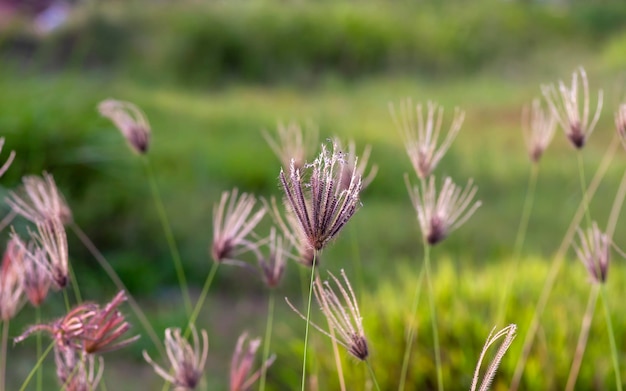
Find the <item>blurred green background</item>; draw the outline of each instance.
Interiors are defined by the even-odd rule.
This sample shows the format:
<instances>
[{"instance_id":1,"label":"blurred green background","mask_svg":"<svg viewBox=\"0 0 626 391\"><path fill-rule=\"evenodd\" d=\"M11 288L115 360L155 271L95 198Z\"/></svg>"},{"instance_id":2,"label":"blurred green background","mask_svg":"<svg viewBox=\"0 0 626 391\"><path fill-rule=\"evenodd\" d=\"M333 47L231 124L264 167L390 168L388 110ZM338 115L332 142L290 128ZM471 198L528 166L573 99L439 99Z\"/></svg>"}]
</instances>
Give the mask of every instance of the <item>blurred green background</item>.
<instances>
[{"instance_id":1,"label":"blurred green background","mask_svg":"<svg viewBox=\"0 0 626 391\"><path fill-rule=\"evenodd\" d=\"M50 32L34 22L35 7L5 0L0 7L0 136L6 137L5 151L16 150L17 159L1 181L0 196L19 185L22 175L52 172L77 220L150 314L160 336L164 327L184 325L176 276L140 159L129 150L119 132L96 112L97 102L110 97L134 102L145 111L152 125L153 139L149 154L195 298L211 266L208 251L212 236L212 209L221 192L235 188L264 197L281 196L277 178L281 166L261 136L262 128L273 134L279 120L314 121L319 127L322 141L333 136L356 140L359 151L372 144L371 162L379 166L378 176L362 195L363 206L343 233L323 255L323 269L347 271L363 299L361 312L371 326L372 362L385 389L394 389L403 354L403 318L408 317L413 285L422 264L420 236L402 176L412 170L387 106L410 96L415 101L435 100L446 107L447 120L457 105L466 111L466 120L457 139L435 173L452 176L458 184L474 177L483 205L472 219L433 251L448 389L468 389L481 346L495 321L495 313L522 208L530 168L520 129L521 107L540 95L540 84L570 79L571 72L582 64L588 71L594 106L596 90L603 87L606 100L599 125L583 152L587 179L594 173L614 134L613 112L624 96L626 56L626 3L619 1L420 1L311 2L301 1L93 1L66 3L67 19ZM581 198L576 155L559 129L541 164L535 204L514 297L517 309L506 318L520 326L520 334L493 388L505 390L549 262ZM246 329L256 335L263 335L267 292L253 270L222 267L199 325L208 329L212 345L206 378L210 387L224 388L224 374L238 334ZM572 259L562 277L565 285L545 320L541 347L531 360L525 382L526 389L563 389L588 290L582 266ZM279 318L272 346L279 356L269 375L271 388L289 390L297 386L303 323L279 301ZM161 385L139 355L151 342L146 338L108 361L105 376L109 389L152 389ZM115 289L86 250L70 233L70 256L84 297L104 301ZM581 389L608 389L613 380L602 323L598 320L579 382ZM423 299L416 352L407 389L433 389L434 379L428 313ZM620 148L591 206L591 217L604 226L626 161ZM36 359L28 342L9 352L10 384L17 388ZM619 346L624 354L624 310L618 306L624 271L619 258L609 274ZM319 371L320 389L337 389L332 360L313 360L311 371ZM291 265L277 296L300 297L301 283L296 265ZM355 373L353 390L363 389L364 367L347 359L346 373ZM10 329L13 336L33 320L32 310L24 309ZM59 315L62 306L55 296L45 311L49 319ZM626 231L619 223L614 242L623 248ZM319 352L331 352L324 338L314 343ZM257 232L264 235L270 223L266 218ZM465 280L463 290L450 281ZM363 275L354 266L358 257Z\"/></svg>"}]
</instances>

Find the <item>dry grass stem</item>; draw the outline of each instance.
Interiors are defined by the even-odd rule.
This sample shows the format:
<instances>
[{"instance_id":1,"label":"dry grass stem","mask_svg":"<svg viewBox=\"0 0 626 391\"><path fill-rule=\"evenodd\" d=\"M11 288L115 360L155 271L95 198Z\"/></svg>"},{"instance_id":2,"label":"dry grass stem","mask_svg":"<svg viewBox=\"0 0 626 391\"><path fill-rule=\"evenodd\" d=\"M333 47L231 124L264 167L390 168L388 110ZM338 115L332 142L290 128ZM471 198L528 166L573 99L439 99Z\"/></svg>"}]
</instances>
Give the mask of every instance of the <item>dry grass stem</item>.
<instances>
[{"instance_id":1,"label":"dry grass stem","mask_svg":"<svg viewBox=\"0 0 626 391\"><path fill-rule=\"evenodd\" d=\"M101 115L111 120L123 135L127 141L132 150L139 154L145 154L149 146L151 131L150 125L144 112L137 106L133 103L111 99L103 100L97 107Z\"/></svg>"},{"instance_id":2,"label":"dry grass stem","mask_svg":"<svg viewBox=\"0 0 626 391\"><path fill-rule=\"evenodd\" d=\"M329 273L339 293L338 295L327 280L323 284L318 277L315 282L314 289L315 296L318 303L334 334L329 333L313 322L308 322L318 330L339 344L346 348L349 353L360 360L366 360L369 354L368 344L364 332L361 315L359 309L356 297L343 269L340 271L345 284L344 286L333 274ZM300 316L306 320L306 317L301 313L286 299L289 306Z\"/></svg>"},{"instance_id":3,"label":"dry grass stem","mask_svg":"<svg viewBox=\"0 0 626 391\"><path fill-rule=\"evenodd\" d=\"M72 213L65 199L59 190L52 175L44 172L42 177L34 176L26 176L22 179L23 185L17 192L11 191L6 199L7 204L11 207L14 212L22 216L28 220L36 224L53 220L60 220L64 225L72 221Z\"/></svg>"},{"instance_id":4,"label":"dry grass stem","mask_svg":"<svg viewBox=\"0 0 626 391\"><path fill-rule=\"evenodd\" d=\"M574 246L577 256L585 266L593 283L603 283L606 281L610 259L610 254L611 240L607 235L600 231L596 222L592 222L592 227L587 230L586 233L579 229L578 231L580 243L580 246Z\"/></svg>"},{"instance_id":5,"label":"dry grass stem","mask_svg":"<svg viewBox=\"0 0 626 391\"><path fill-rule=\"evenodd\" d=\"M169 372L154 362L144 349L143 353L143 357L154 369L157 374L173 385L177 391L194 390L201 380L208 354L209 346L207 332L201 329L202 341L202 345L196 329L192 324L190 328L193 342L193 346L182 336L180 328L169 328L165 330L165 344L167 355L171 365L171 369Z\"/></svg>"},{"instance_id":6,"label":"dry grass stem","mask_svg":"<svg viewBox=\"0 0 626 391\"><path fill-rule=\"evenodd\" d=\"M433 245L445 239L449 233L456 229L466 222L481 205L480 201L473 202L477 189L471 178L464 189L454 184L451 178L446 177L441 190L437 196L435 177L431 176L427 181L422 181L422 188L411 185L407 176L405 179L410 197L414 206L422 233L427 243Z\"/></svg>"},{"instance_id":7,"label":"dry grass stem","mask_svg":"<svg viewBox=\"0 0 626 391\"><path fill-rule=\"evenodd\" d=\"M425 120L422 103L418 103L414 109L412 100L408 98L400 103L399 116L396 112L393 105L389 104L390 111L394 124L402 136L406 150L417 176L422 179L427 178L434 170L449 148L462 126L465 114L461 109L455 108L454 116L447 135L442 143L438 145L443 119L443 107L431 101L427 102L427 111Z\"/></svg>"},{"instance_id":8,"label":"dry grass stem","mask_svg":"<svg viewBox=\"0 0 626 391\"><path fill-rule=\"evenodd\" d=\"M0 176L1 178L8 169L12 163L15 157L15 152L11 151L8 158L7 159L0 167ZM5 138L4 137L0 137L0 153L2 150L5 142Z\"/></svg>"},{"instance_id":9,"label":"dry grass stem","mask_svg":"<svg viewBox=\"0 0 626 391\"><path fill-rule=\"evenodd\" d=\"M489 389L501 361L516 335L517 326L514 323L509 325L494 335L495 327L492 329L482 350L477 364L470 390L475 391L478 383L482 362L490 346L497 342L500 338L505 337L482 377L482 381L478 391L485 391Z\"/></svg>"},{"instance_id":10,"label":"dry grass stem","mask_svg":"<svg viewBox=\"0 0 626 391\"><path fill-rule=\"evenodd\" d=\"M530 159L533 163L537 163L552 140L556 126L556 118L551 112L547 113L542 110L540 99L534 99L529 109L528 105L524 107L522 115L522 125L523 133Z\"/></svg>"},{"instance_id":11,"label":"dry grass stem","mask_svg":"<svg viewBox=\"0 0 626 391\"><path fill-rule=\"evenodd\" d=\"M346 161L334 144L332 153L322 144L322 151L312 164L308 164L302 169L296 168L292 160L288 177L281 168L280 181L285 193L285 203L288 209L289 213L293 213L297 220L298 233L311 249L318 252L322 249L338 234L360 206L359 194L362 186L361 179L355 166L352 171L347 188L339 184Z\"/></svg>"},{"instance_id":12,"label":"dry grass stem","mask_svg":"<svg viewBox=\"0 0 626 391\"><path fill-rule=\"evenodd\" d=\"M261 368L252 373L252 368L256 353L261 343L261 339L259 338L248 341L247 349L243 350L249 334L243 333L238 339L236 347L232 358L230 372L230 391L244 391L249 389L258 379L261 375L262 370L265 370L271 366L275 360L275 356L271 356L268 360L261 364Z\"/></svg>"},{"instance_id":13,"label":"dry grass stem","mask_svg":"<svg viewBox=\"0 0 626 391\"><path fill-rule=\"evenodd\" d=\"M283 167L289 167L291 161L293 158L296 168L302 168L315 152L315 148L318 144L318 138L319 132L317 127L313 123L309 121L304 129L295 121L291 121L285 125L281 122L278 123L277 134L277 139L272 138L268 132L264 130L262 132L263 136L274 153L280 160Z\"/></svg>"},{"instance_id":14,"label":"dry grass stem","mask_svg":"<svg viewBox=\"0 0 626 391\"><path fill-rule=\"evenodd\" d=\"M229 262L240 263L235 257L246 251L257 251L258 244L247 239L248 236L260 221L265 213L264 207L252 214L256 201L255 196L245 193L238 196L238 190L235 189L230 192L223 192L219 204L214 206L213 211L213 241L211 249L211 254L215 262Z\"/></svg>"},{"instance_id":15,"label":"dry grass stem","mask_svg":"<svg viewBox=\"0 0 626 391\"><path fill-rule=\"evenodd\" d=\"M590 122L590 102L589 89L587 77L585 70L580 66L572 75L571 87L568 88L562 81L559 81L558 93L555 85L542 85L541 90L554 116L569 139L576 148L581 149L595 128L601 112L603 101L603 94L601 89L598 93L598 97L596 111ZM582 100L581 102L578 83L579 76L582 83Z\"/></svg>"}]
</instances>

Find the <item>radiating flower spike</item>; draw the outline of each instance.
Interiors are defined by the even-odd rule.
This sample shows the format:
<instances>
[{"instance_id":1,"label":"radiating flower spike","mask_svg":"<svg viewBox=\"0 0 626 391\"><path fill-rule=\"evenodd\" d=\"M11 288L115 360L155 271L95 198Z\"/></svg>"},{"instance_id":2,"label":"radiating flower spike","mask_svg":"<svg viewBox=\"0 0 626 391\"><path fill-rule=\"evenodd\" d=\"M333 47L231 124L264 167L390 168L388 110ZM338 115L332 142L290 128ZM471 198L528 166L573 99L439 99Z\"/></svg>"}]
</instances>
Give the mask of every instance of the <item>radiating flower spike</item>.
<instances>
[{"instance_id":1,"label":"radiating flower spike","mask_svg":"<svg viewBox=\"0 0 626 391\"><path fill-rule=\"evenodd\" d=\"M101 102L98 106L98 110L102 116L110 119L120 131L127 141L130 147L136 152L140 154L145 154L149 147L151 131L150 125L144 112L137 106L133 103L111 99L108 99Z\"/></svg>"},{"instance_id":2,"label":"radiating flower spike","mask_svg":"<svg viewBox=\"0 0 626 391\"><path fill-rule=\"evenodd\" d=\"M417 176L422 179L428 178L449 148L462 126L465 114L461 109L455 108L454 116L447 135L438 147L439 137L443 121L443 107L431 101L427 102L427 109L426 120L424 116L422 104L418 103L414 108L412 100L408 98L400 103L400 114L396 114L394 106L390 104L390 111L394 124L402 136L406 150Z\"/></svg>"},{"instance_id":3,"label":"radiating flower spike","mask_svg":"<svg viewBox=\"0 0 626 391\"><path fill-rule=\"evenodd\" d=\"M495 327L492 330L489 335L481 353L476 367L470 391L475 391L478 383L482 362L489 347L495 343L500 339L504 337L502 342L490 364L482 377L482 381L478 391L487 391L489 388L495 375L501 361L516 336L517 327L514 323L510 325L501 330L494 335Z\"/></svg>"},{"instance_id":4,"label":"radiating flower spike","mask_svg":"<svg viewBox=\"0 0 626 391\"><path fill-rule=\"evenodd\" d=\"M288 209L288 213L293 213L298 222L298 233L311 249L317 252L321 250L338 234L360 206L359 194L362 186L361 177L354 166L347 188L336 182L344 168L345 162L334 144L332 153L322 144L322 151L313 163L306 165L302 170L297 168L292 160L288 177L281 168L280 181L285 193L285 203Z\"/></svg>"},{"instance_id":5,"label":"radiating flower spike","mask_svg":"<svg viewBox=\"0 0 626 391\"><path fill-rule=\"evenodd\" d=\"M283 167L288 167L293 158L296 168L302 168L310 157L312 157L318 144L318 129L312 122L308 122L307 126L303 129L297 122L291 121L285 125L281 122L278 123L277 135L276 139L272 138L266 130L261 132L272 150L280 160Z\"/></svg>"},{"instance_id":6,"label":"radiating flower spike","mask_svg":"<svg viewBox=\"0 0 626 391\"><path fill-rule=\"evenodd\" d=\"M195 326L190 325L190 328L193 342L193 346L182 336L180 328L168 328L165 332L165 344L168 358L171 365L171 370L167 370L155 363L145 351L143 351L143 357L154 369L157 374L173 385L177 391L193 390L197 387L201 379L208 354L208 350L209 346L207 332L201 329L202 339L202 346Z\"/></svg>"},{"instance_id":7,"label":"radiating flower spike","mask_svg":"<svg viewBox=\"0 0 626 391\"><path fill-rule=\"evenodd\" d=\"M572 82L569 88L561 81L559 81L559 90L558 94L554 85L542 85L541 90L553 114L569 139L576 148L580 149L585 145L586 141L595 128L601 112L603 101L603 92L599 89L596 111L592 120L589 119L590 102L589 87L586 72L581 66L572 75ZM578 81L579 75L582 82L582 103L580 101Z\"/></svg>"},{"instance_id":8,"label":"radiating flower spike","mask_svg":"<svg viewBox=\"0 0 626 391\"><path fill-rule=\"evenodd\" d=\"M261 375L262 370L269 368L275 360L275 356L271 356L266 362L262 363L261 368L251 374L256 353L261 343L261 339L257 338L249 341L247 349L244 352L244 346L248 337L248 333L243 333L239 338L232 358L230 372L230 391L243 391L248 390Z\"/></svg>"},{"instance_id":9,"label":"radiating flower spike","mask_svg":"<svg viewBox=\"0 0 626 391\"><path fill-rule=\"evenodd\" d=\"M600 231L596 222L593 222L592 226L588 229L586 233L579 229L578 231L580 242L580 246L575 246L575 250L578 257L585 266L593 282L602 284L606 281L610 259L610 251L611 241L607 234Z\"/></svg>"},{"instance_id":10,"label":"radiating flower spike","mask_svg":"<svg viewBox=\"0 0 626 391\"><path fill-rule=\"evenodd\" d=\"M556 117L550 112L546 113L541 107L540 99L534 99L530 108L524 106L522 117L522 128L529 156L533 163L537 163L550 143L553 137L556 125Z\"/></svg>"},{"instance_id":11,"label":"radiating flower spike","mask_svg":"<svg viewBox=\"0 0 626 391\"><path fill-rule=\"evenodd\" d=\"M60 220L64 225L72 221L72 213L65 199L59 190L51 174L44 172L42 177L34 176L25 176L23 179L23 187L17 192L11 191L6 199L7 204L11 207L14 212L22 216L33 223L47 222L53 220Z\"/></svg>"},{"instance_id":12,"label":"radiating flower spike","mask_svg":"<svg viewBox=\"0 0 626 391\"><path fill-rule=\"evenodd\" d=\"M357 158L356 144L355 144L354 140L350 140L347 145L347 150L345 150L338 138L335 138L335 142L342 155L344 162L343 169L340 174L339 182L341 187L345 189L349 187L353 172L355 167L358 174L362 179L361 187L364 189L373 181L378 171L378 165L372 165L366 176L366 173L371 151L371 146L367 145L360 156Z\"/></svg>"},{"instance_id":13,"label":"radiating flower spike","mask_svg":"<svg viewBox=\"0 0 626 391\"><path fill-rule=\"evenodd\" d=\"M261 255L258 259L259 264L265 283L271 288L278 286L283 276L286 266L287 258L295 258L290 252L291 250L291 243L279 234L276 233L276 228L272 226L268 240L268 255L266 256Z\"/></svg>"},{"instance_id":14,"label":"radiating flower spike","mask_svg":"<svg viewBox=\"0 0 626 391\"><path fill-rule=\"evenodd\" d=\"M418 186L411 186L407 176L405 178L410 197L417 214L419 224L424 238L428 244L434 245L446 238L448 234L459 227L468 220L471 216L481 205L480 201L473 201L477 191L477 187L473 185L473 181L469 180L464 189L454 184L451 178L446 177L438 196L435 184L435 177L430 177L428 181L422 181L421 192Z\"/></svg>"},{"instance_id":15,"label":"radiating flower spike","mask_svg":"<svg viewBox=\"0 0 626 391\"><path fill-rule=\"evenodd\" d=\"M87 391L96 390L104 372L104 361L102 357L98 357L98 363L96 371L96 357L92 355L88 355L63 344L56 344L54 348L56 368L57 368L57 377L64 390L71 391Z\"/></svg>"},{"instance_id":16,"label":"radiating flower spike","mask_svg":"<svg viewBox=\"0 0 626 391\"><path fill-rule=\"evenodd\" d=\"M239 262L235 257L246 251L257 251L258 244L247 239L248 236L262 219L265 213L264 207L252 214L256 201L254 196L243 192L238 198L238 190L235 189L230 192L223 192L219 204L214 206L213 211L213 240L211 250L211 254L215 262Z\"/></svg>"},{"instance_id":17,"label":"radiating flower spike","mask_svg":"<svg viewBox=\"0 0 626 391\"><path fill-rule=\"evenodd\" d=\"M44 249L40 247L32 240L27 244L22 241L15 232L12 232L9 246L13 246L20 255L16 257L21 263L21 268L23 276L23 282L25 294L30 302L35 308L41 305L47 296L50 287L53 281L48 266L48 255Z\"/></svg>"},{"instance_id":18,"label":"radiating flower spike","mask_svg":"<svg viewBox=\"0 0 626 391\"><path fill-rule=\"evenodd\" d=\"M315 297L323 313L334 333L328 332L312 322L308 322L315 328L339 344L345 347L350 354L360 360L366 360L369 355L369 350L363 327L362 320L355 294L342 268L341 272L345 285L330 272L329 274L334 282L338 292L337 294L328 281L322 283L318 278L315 283L314 288ZM299 315L306 320L306 317L297 310L287 299L288 305Z\"/></svg>"},{"instance_id":19,"label":"radiating flower spike","mask_svg":"<svg viewBox=\"0 0 626 391\"><path fill-rule=\"evenodd\" d=\"M67 239L65 229L59 220L49 220L48 222L37 222L37 232L29 231L32 239L45 253L47 257L37 257L36 260L42 261L44 266L48 269L55 286L58 290L66 287L69 281L69 272Z\"/></svg>"}]
</instances>

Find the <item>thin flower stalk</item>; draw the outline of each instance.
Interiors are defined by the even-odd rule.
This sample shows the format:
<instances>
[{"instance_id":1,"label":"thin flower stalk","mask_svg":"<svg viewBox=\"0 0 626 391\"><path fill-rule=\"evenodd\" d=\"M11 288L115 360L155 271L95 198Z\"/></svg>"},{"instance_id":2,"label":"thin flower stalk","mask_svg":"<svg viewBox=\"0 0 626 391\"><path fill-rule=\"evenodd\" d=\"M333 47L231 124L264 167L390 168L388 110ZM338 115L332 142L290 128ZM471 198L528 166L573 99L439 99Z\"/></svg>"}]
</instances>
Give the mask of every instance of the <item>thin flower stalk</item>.
<instances>
[{"instance_id":1,"label":"thin flower stalk","mask_svg":"<svg viewBox=\"0 0 626 391\"><path fill-rule=\"evenodd\" d=\"M239 197L237 188L229 192L223 192L219 204L214 206L213 211L213 241L211 249L211 254L215 262L230 262L238 263L237 256L246 251L256 251L259 245L247 239L248 235L253 231L265 214L265 209L261 208L253 214L253 212L256 202L255 196L243 192Z\"/></svg>"},{"instance_id":2,"label":"thin flower stalk","mask_svg":"<svg viewBox=\"0 0 626 391\"><path fill-rule=\"evenodd\" d=\"M502 359L516 336L517 327L514 323L509 325L494 335L495 327L492 330L489 335L481 353L477 364L470 390L475 391L478 384L482 362L488 349L501 338L504 338L491 362L482 377L481 386L477 389L480 391L487 391L491 384Z\"/></svg>"},{"instance_id":3,"label":"thin flower stalk","mask_svg":"<svg viewBox=\"0 0 626 391\"><path fill-rule=\"evenodd\" d=\"M540 99L534 99L530 108L527 106L524 107L522 115L522 125L523 133L529 156L533 163L538 163L544 152L552 140L556 126L556 119L552 112L546 113L541 107Z\"/></svg>"},{"instance_id":4,"label":"thin flower stalk","mask_svg":"<svg viewBox=\"0 0 626 391\"><path fill-rule=\"evenodd\" d=\"M595 128L601 112L603 101L603 93L601 89L598 93L596 112L590 121L590 100L589 87L586 73L583 67L579 67L572 75L571 87L567 87L562 81L559 81L558 93L555 85L542 85L541 90L553 114L568 138L577 149L581 149ZM579 76L582 83L582 102L579 91Z\"/></svg>"},{"instance_id":5,"label":"thin flower stalk","mask_svg":"<svg viewBox=\"0 0 626 391\"><path fill-rule=\"evenodd\" d=\"M23 179L23 186L17 191L11 191L6 199L7 203L12 209L16 213L35 224L49 221L58 220L65 224L72 222L72 213L65 199L59 190L51 174L44 172L42 177L34 176L25 176Z\"/></svg>"},{"instance_id":6,"label":"thin flower stalk","mask_svg":"<svg viewBox=\"0 0 626 391\"><path fill-rule=\"evenodd\" d=\"M338 181L342 174L345 161L341 154L337 152L335 144L332 153L322 144L322 151L315 161L301 169L297 168L292 160L288 177L281 168L280 181L285 193L285 202L290 212L294 214L298 222L298 233L311 249L319 253L342 229L354 214L360 205L359 196L362 185L361 177L354 166L347 188L340 185Z\"/></svg>"},{"instance_id":7,"label":"thin flower stalk","mask_svg":"<svg viewBox=\"0 0 626 391\"><path fill-rule=\"evenodd\" d=\"M7 159L0 167L0 176L1 178L8 169L12 163L15 157L15 152L11 151L8 158ZM4 137L0 137L0 153L2 150L5 142L5 138Z\"/></svg>"},{"instance_id":8,"label":"thin flower stalk","mask_svg":"<svg viewBox=\"0 0 626 391\"><path fill-rule=\"evenodd\" d=\"M431 101L427 102L426 117L425 119L423 107L420 102L414 107L410 98L400 103L399 115L397 114L393 105L389 105L393 122L403 138L405 148L417 175L421 179L425 179L430 176L451 145L460 130L464 120L465 112L455 107L454 116L447 134L442 143L438 146L443 120L443 107Z\"/></svg>"},{"instance_id":9,"label":"thin flower stalk","mask_svg":"<svg viewBox=\"0 0 626 391\"><path fill-rule=\"evenodd\" d=\"M261 375L261 371L266 369L272 365L276 357L274 355L260 365L262 368L252 373L252 368L257 350L260 346L261 341L259 338L248 341L247 350L245 347L248 337L248 333L243 333L239 338L231 361L230 376L230 391L243 391L248 390Z\"/></svg>"},{"instance_id":10,"label":"thin flower stalk","mask_svg":"<svg viewBox=\"0 0 626 391\"><path fill-rule=\"evenodd\" d=\"M315 151L313 147L318 145L318 138L319 132L317 127L310 121L304 129L296 122L292 121L285 125L281 122L278 123L277 134L277 139L272 138L266 130L262 131L263 136L274 153L280 160L283 167L288 167L293 158L296 168L302 168Z\"/></svg>"},{"instance_id":11,"label":"thin flower stalk","mask_svg":"<svg viewBox=\"0 0 626 391\"><path fill-rule=\"evenodd\" d=\"M182 336L180 328L166 328L164 341L168 358L172 369L169 371L158 365L153 361L146 351L143 351L143 357L154 369L157 374L174 386L177 391L194 390L200 382L207 359L209 346L207 332L201 329L202 340L201 344L196 328L192 325L190 326L193 345Z\"/></svg>"},{"instance_id":12,"label":"thin flower stalk","mask_svg":"<svg viewBox=\"0 0 626 391\"><path fill-rule=\"evenodd\" d=\"M418 186L412 186L406 176L405 178L410 198L416 211L419 224L425 241L430 245L434 245L446 238L448 234L464 224L481 205L480 201L473 201L477 191L477 187L473 185L471 178L464 189L454 184L451 178L446 177L439 195L435 186L435 177L431 177L426 181L422 181L421 191Z\"/></svg>"},{"instance_id":13,"label":"thin flower stalk","mask_svg":"<svg viewBox=\"0 0 626 391\"><path fill-rule=\"evenodd\" d=\"M108 99L101 102L98 106L98 110L102 116L111 120L119 130L125 138L133 151L139 154L145 154L149 146L151 131L150 125L146 116L140 108L133 103L111 99Z\"/></svg>"}]
</instances>

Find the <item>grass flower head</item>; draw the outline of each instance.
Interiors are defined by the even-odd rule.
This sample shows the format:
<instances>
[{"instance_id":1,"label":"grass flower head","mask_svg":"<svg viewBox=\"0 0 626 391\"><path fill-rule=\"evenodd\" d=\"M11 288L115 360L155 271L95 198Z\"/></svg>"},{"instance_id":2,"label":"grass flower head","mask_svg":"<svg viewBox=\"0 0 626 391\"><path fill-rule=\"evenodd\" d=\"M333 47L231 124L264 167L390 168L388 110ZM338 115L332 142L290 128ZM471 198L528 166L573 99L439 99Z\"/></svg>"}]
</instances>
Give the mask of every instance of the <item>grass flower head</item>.
<instances>
[{"instance_id":1,"label":"grass flower head","mask_svg":"<svg viewBox=\"0 0 626 391\"><path fill-rule=\"evenodd\" d=\"M8 158L7 159L0 167L0 176L1 178L6 171L7 171L15 157L15 152L11 151ZM4 137L0 137L0 153L2 150L4 145L5 139Z\"/></svg>"},{"instance_id":2,"label":"grass flower head","mask_svg":"<svg viewBox=\"0 0 626 391\"><path fill-rule=\"evenodd\" d=\"M580 245L575 247L576 254L585 266L593 282L598 283L603 283L606 281L610 259L610 251L611 241L607 234L600 231L596 222L593 222L592 227L585 232L578 230Z\"/></svg>"},{"instance_id":3,"label":"grass flower head","mask_svg":"<svg viewBox=\"0 0 626 391\"><path fill-rule=\"evenodd\" d=\"M270 357L266 362L262 363L262 367L253 373L251 373L255 358L256 353L261 343L261 338L250 340L247 345L247 349L244 349L248 337L247 333L243 333L238 339L236 347L231 361L230 376L230 391L244 391L249 389L260 376L262 371L272 365L275 359L275 356Z\"/></svg>"},{"instance_id":4,"label":"grass flower head","mask_svg":"<svg viewBox=\"0 0 626 391\"><path fill-rule=\"evenodd\" d=\"M312 148L318 145L318 129L313 123L309 122L304 130L297 122L292 121L285 125L279 121L277 132L277 139L273 139L266 130L262 132L265 139L274 153L280 160L282 165L285 167L289 166L292 158L297 169L303 167L308 159L313 156L315 150Z\"/></svg>"},{"instance_id":5,"label":"grass flower head","mask_svg":"<svg viewBox=\"0 0 626 391\"><path fill-rule=\"evenodd\" d=\"M473 202L477 188L470 179L464 189L454 184L451 178L446 177L441 190L438 195L435 183L435 177L430 177L428 181L422 181L422 190L417 186L412 187L406 178L407 186L411 200L416 211L419 224L424 238L428 244L434 245L446 238L448 234L459 227L468 220L471 216L481 205L480 201Z\"/></svg>"},{"instance_id":6,"label":"grass flower head","mask_svg":"<svg viewBox=\"0 0 626 391\"><path fill-rule=\"evenodd\" d=\"M414 108L410 98L400 103L400 114L396 114L394 106L390 103L390 110L394 124L402 136L407 153L418 177L424 179L430 175L447 151L460 130L464 120L465 113L456 107L454 116L447 135L442 143L438 145L443 119L443 107L433 102L428 101L426 119L424 116L422 104L418 103Z\"/></svg>"},{"instance_id":7,"label":"grass flower head","mask_svg":"<svg viewBox=\"0 0 626 391\"><path fill-rule=\"evenodd\" d=\"M371 166L368 174L366 175L367 168L371 151L371 146L367 145L360 156L357 162L356 145L354 140L350 140L347 145L347 149L342 154L345 161L339 180L340 186L344 189L349 188L353 172L356 166L356 171L362 179L361 187L364 189L373 181L378 171L378 166L376 165ZM344 150L341 143L336 137L335 142L339 150Z\"/></svg>"},{"instance_id":8,"label":"grass flower head","mask_svg":"<svg viewBox=\"0 0 626 391\"><path fill-rule=\"evenodd\" d=\"M14 212L22 216L33 223L48 222L54 220L58 220L65 224L72 222L72 213L65 199L59 190L51 174L44 172L42 177L34 176L25 176L23 179L23 187L17 192L11 191L6 199L7 204L11 207Z\"/></svg>"},{"instance_id":9,"label":"grass flower head","mask_svg":"<svg viewBox=\"0 0 626 391\"><path fill-rule=\"evenodd\" d=\"M522 128L529 156L533 163L537 163L550 143L553 137L556 125L556 120L554 116L551 112L547 113L541 108L541 104L539 99L534 99L530 108L524 106L522 117Z\"/></svg>"},{"instance_id":10,"label":"grass flower head","mask_svg":"<svg viewBox=\"0 0 626 391\"><path fill-rule=\"evenodd\" d=\"M268 251L269 253L267 257L261 255L258 259L259 264L265 283L272 288L278 286L281 280L285 270L288 257L293 257L290 253L291 247L291 243L280 235L276 233L276 228L272 226L268 240Z\"/></svg>"},{"instance_id":11,"label":"grass flower head","mask_svg":"<svg viewBox=\"0 0 626 391\"><path fill-rule=\"evenodd\" d=\"M553 114L568 138L577 149L581 149L595 128L601 112L603 101L603 94L601 89L598 93L598 97L596 111L590 122L590 99L588 82L585 70L580 66L577 71L573 72L571 87L568 88L562 81L559 81L558 94L554 85L542 85L541 90ZM580 99L579 86L578 82L579 76L582 83L582 103Z\"/></svg>"},{"instance_id":12,"label":"grass flower head","mask_svg":"<svg viewBox=\"0 0 626 391\"><path fill-rule=\"evenodd\" d=\"M151 131L150 125L144 112L137 106L133 103L111 99L108 99L101 102L98 106L98 110L102 116L111 120L123 135L132 149L139 154L145 154L149 147Z\"/></svg>"},{"instance_id":13,"label":"grass flower head","mask_svg":"<svg viewBox=\"0 0 626 391\"><path fill-rule=\"evenodd\" d=\"M58 380L64 390L71 391L89 391L97 389L99 383L102 377L104 370L104 361L102 357L98 357L98 365L96 365L96 357L92 355L88 355L82 352L61 344L56 344L54 348L55 360Z\"/></svg>"},{"instance_id":14,"label":"grass flower head","mask_svg":"<svg viewBox=\"0 0 626 391\"><path fill-rule=\"evenodd\" d=\"M483 375L481 384L479 388L480 391L487 391L491 384L501 361L516 336L517 327L514 323L501 330L494 335L493 333L496 328L492 329L482 350L477 364L470 390L475 391L478 383L481 365L486 353L489 348L500 339L504 338L494 357Z\"/></svg>"},{"instance_id":15,"label":"grass flower head","mask_svg":"<svg viewBox=\"0 0 626 391\"><path fill-rule=\"evenodd\" d=\"M202 338L202 346L196 328L192 324L190 327L193 340L193 346L182 336L180 328L169 328L165 330L165 344L168 358L172 368L169 372L155 363L145 351L143 351L143 357L154 369L156 373L168 382L174 385L175 389L180 391L191 390L195 389L201 380L208 353L208 336L205 330L201 330Z\"/></svg>"},{"instance_id":16,"label":"grass flower head","mask_svg":"<svg viewBox=\"0 0 626 391\"><path fill-rule=\"evenodd\" d=\"M21 308L25 301L24 296L24 288L22 264L23 252L14 240L10 240L7 245L4 253L0 267L0 320L7 321L13 318Z\"/></svg>"},{"instance_id":17,"label":"grass flower head","mask_svg":"<svg viewBox=\"0 0 626 391\"><path fill-rule=\"evenodd\" d=\"M41 305L47 296L50 287L52 283L52 277L47 266L47 252L33 241L26 244L13 232L11 235L10 245L14 246L20 252L21 268L22 266L24 290L27 297L31 304L35 307Z\"/></svg>"}]
</instances>

